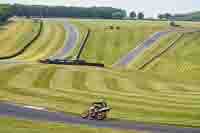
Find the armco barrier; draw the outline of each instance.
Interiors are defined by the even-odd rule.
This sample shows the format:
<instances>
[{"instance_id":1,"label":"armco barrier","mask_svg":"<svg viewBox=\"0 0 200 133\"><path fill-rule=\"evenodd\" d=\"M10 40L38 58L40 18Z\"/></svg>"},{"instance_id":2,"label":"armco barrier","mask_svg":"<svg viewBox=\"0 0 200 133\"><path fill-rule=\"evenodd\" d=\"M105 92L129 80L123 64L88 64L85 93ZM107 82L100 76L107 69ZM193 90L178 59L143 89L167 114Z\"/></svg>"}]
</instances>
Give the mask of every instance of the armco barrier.
<instances>
[{"instance_id":1,"label":"armco barrier","mask_svg":"<svg viewBox=\"0 0 200 133\"><path fill-rule=\"evenodd\" d=\"M77 57L76 55L76 60L63 60L57 59L53 60L49 59L45 60L41 60L39 61L40 63L49 64L64 65L72 65L85 66L89 66L100 67L104 67L104 64L98 63L94 63L88 62L81 60L80 61L80 57L83 51L90 36L91 30L89 29L88 28L87 33L84 38L81 44L80 49L78 52Z\"/></svg>"},{"instance_id":2,"label":"armco barrier","mask_svg":"<svg viewBox=\"0 0 200 133\"><path fill-rule=\"evenodd\" d=\"M5 56L0 57L0 60L10 59L18 56L25 52L31 45L31 44L35 42L41 34L43 27L43 21L41 20L38 22L40 23L40 27L38 32L32 40L25 45L22 49L15 53L11 55Z\"/></svg>"},{"instance_id":3,"label":"armco barrier","mask_svg":"<svg viewBox=\"0 0 200 133\"><path fill-rule=\"evenodd\" d=\"M91 30L89 29L88 28L87 33L82 43L81 42L81 46L76 58L76 60L79 60L82 53L84 49L84 47L85 47L90 35Z\"/></svg>"}]
</instances>

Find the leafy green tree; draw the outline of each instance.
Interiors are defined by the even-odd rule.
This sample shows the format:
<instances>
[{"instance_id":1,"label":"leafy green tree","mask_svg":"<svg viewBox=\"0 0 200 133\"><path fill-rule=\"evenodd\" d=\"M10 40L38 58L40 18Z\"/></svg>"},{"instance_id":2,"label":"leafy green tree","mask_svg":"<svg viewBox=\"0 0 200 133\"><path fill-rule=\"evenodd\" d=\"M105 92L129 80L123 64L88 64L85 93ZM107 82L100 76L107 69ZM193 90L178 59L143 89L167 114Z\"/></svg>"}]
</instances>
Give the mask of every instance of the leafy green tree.
<instances>
[{"instance_id":1,"label":"leafy green tree","mask_svg":"<svg viewBox=\"0 0 200 133\"><path fill-rule=\"evenodd\" d=\"M158 17L160 19L164 19L164 18L163 14L159 14Z\"/></svg>"},{"instance_id":2,"label":"leafy green tree","mask_svg":"<svg viewBox=\"0 0 200 133\"><path fill-rule=\"evenodd\" d=\"M116 12L112 14L112 18L115 19L122 19L123 16L121 12Z\"/></svg>"},{"instance_id":3,"label":"leafy green tree","mask_svg":"<svg viewBox=\"0 0 200 133\"><path fill-rule=\"evenodd\" d=\"M136 17L137 16L135 11L131 11L133 12L130 12L130 18L135 19Z\"/></svg>"},{"instance_id":4,"label":"leafy green tree","mask_svg":"<svg viewBox=\"0 0 200 133\"><path fill-rule=\"evenodd\" d=\"M173 16L169 13L165 13L167 14L164 14L164 17L167 19L169 19Z\"/></svg>"},{"instance_id":5,"label":"leafy green tree","mask_svg":"<svg viewBox=\"0 0 200 133\"><path fill-rule=\"evenodd\" d=\"M139 20L140 18L141 20L144 19L144 13L143 12L139 12L137 16Z\"/></svg>"},{"instance_id":6,"label":"leafy green tree","mask_svg":"<svg viewBox=\"0 0 200 133\"><path fill-rule=\"evenodd\" d=\"M160 19L167 19L168 20L172 18L173 16L173 15L169 13L164 13L166 14L159 14L158 17Z\"/></svg>"},{"instance_id":7,"label":"leafy green tree","mask_svg":"<svg viewBox=\"0 0 200 133\"><path fill-rule=\"evenodd\" d=\"M114 13L119 12L124 15L126 15L126 11L120 9L109 7L91 7L87 8L83 7L74 7L56 6L49 6L33 5L35 6L25 5L15 4L14 6L16 10L15 13L16 16L23 16L38 17L42 15L44 17L68 17L87 18L97 18L110 19L112 18Z\"/></svg>"}]
</instances>

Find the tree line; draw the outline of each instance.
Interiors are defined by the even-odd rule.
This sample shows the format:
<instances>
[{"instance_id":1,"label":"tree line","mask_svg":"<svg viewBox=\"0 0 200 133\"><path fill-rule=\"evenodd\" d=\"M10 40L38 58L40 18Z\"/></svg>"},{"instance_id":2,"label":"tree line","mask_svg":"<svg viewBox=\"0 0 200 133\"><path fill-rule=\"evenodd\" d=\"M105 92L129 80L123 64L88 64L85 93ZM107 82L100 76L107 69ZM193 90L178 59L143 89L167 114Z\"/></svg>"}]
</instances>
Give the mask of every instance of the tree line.
<instances>
[{"instance_id":1,"label":"tree line","mask_svg":"<svg viewBox=\"0 0 200 133\"><path fill-rule=\"evenodd\" d=\"M139 12L138 15L135 11L131 11L133 12L130 12L129 17L132 19L144 19L144 13L143 12Z\"/></svg>"},{"instance_id":2,"label":"tree line","mask_svg":"<svg viewBox=\"0 0 200 133\"><path fill-rule=\"evenodd\" d=\"M125 10L121 9L114 8L110 7L91 7L87 8L83 7L74 7L56 6L52 6L32 5L28 5L17 4L13 5L0 5L1 9L0 7L0 21L4 21L11 16L30 17L66 17L85 18L93 18L112 19L124 19L128 18L127 16L127 12ZM140 12L137 15L135 11L132 11L129 15L129 18L133 19L144 19L144 13Z\"/></svg>"},{"instance_id":3,"label":"tree line","mask_svg":"<svg viewBox=\"0 0 200 133\"><path fill-rule=\"evenodd\" d=\"M74 7L56 6L52 6L32 5L24 5L18 4L12 5L4 4L0 4L0 21L6 21L9 17L13 16L32 17L60 17L89 18L111 19L142 19L140 20L145 19L145 16L143 12L136 13L135 11L130 12L129 16L127 16L127 12L125 10L116 8L108 7L91 7L87 8L83 7ZM168 13L160 14L158 15L158 19L163 20L183 20L196 21L200 21L200 12L193 12L195 13L181 14L173 14L175 15Z\"/></svg>"},{"instance_id":4,"label":"tree line","mask_svg":"<svg viewBox=\"0 0 200 133\"><path fill-rule=\"evenodd\" d=\"M50 6L32 5L22 5L16 4L13 6L15 10L14 15L17 16L36 17L68 17L87 18L97 18L110 19L114 18L119 19L123 19L125 16L126 18L126 12L125 10L109 7L92 7L88 8L80 7L74 7L56 6Z\"/></svg>"},{"instance_id":5,"label":"tree line","mask_svg":"<svg viewBox=\"0 0 200 133\"><path fill-rule=\"evenodd\" d=\"M169 13L159 14L158 17L160 20L172 20L187 21L200 21L200 12L192 12L194 13L182 14L171 14Z\"/></svg>"}]
</instances>

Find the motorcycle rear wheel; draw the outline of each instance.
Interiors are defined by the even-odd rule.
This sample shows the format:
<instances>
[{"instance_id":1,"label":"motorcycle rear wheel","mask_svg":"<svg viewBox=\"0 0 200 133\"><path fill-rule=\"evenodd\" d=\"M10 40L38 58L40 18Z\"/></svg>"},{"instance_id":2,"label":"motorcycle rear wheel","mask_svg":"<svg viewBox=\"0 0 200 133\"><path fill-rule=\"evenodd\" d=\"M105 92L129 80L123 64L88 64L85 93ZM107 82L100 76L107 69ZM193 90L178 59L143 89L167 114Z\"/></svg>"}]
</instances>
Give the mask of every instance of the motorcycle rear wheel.
<instances>
[{"instance_id":1,"label":"motorcycle rear wheel","mask_svg":"<svg viewBox=\"0 0 200 133\"><path fill-rule=\"evenodd\" d=\"M98 119L96 120L102 120L106 119L106 112L100 112L102 113L98 113L96 118Z\"/></svg>"}]
</instances>

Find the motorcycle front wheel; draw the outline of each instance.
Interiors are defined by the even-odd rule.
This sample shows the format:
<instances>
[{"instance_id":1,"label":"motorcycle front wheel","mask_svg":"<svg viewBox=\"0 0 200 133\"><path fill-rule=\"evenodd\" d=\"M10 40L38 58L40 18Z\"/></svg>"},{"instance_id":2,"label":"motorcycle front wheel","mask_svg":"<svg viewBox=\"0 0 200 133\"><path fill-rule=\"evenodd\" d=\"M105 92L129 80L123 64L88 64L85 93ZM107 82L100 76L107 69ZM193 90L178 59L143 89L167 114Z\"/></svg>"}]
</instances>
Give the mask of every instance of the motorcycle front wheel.
<instances>
[{"instance_id":1,"label":"motorcycle front wheel","mask_svg":"<svg viewBox=\"0 0 200 133\"><path fill-rule=\"evenodd\" d=\"M87 119L89 116L89 111L86 111L82 113L81 116L83 119Z\"/></svg>"}]
</instances>

